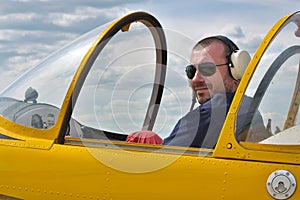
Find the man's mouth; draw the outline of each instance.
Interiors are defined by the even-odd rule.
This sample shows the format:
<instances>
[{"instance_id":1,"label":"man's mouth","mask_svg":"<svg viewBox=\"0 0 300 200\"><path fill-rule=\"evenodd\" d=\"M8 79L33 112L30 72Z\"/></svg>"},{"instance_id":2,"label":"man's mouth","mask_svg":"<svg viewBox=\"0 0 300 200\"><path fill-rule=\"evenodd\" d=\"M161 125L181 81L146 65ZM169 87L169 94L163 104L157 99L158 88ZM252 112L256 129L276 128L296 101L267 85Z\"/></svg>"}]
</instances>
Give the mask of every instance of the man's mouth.
<instances>
[{"instance_id":1,"label":"man's mouth","mask_svg":"<svg viewBox=\"0 0 300 200\"><path fill-rule=\"evenodd\" d=\"M199 91L208 90L208 87L197 87L196 86L195 91Z\"/></svg>"},{"instance_id":2,"label":"man's mouth","mask_svg":"<svg viewBox=\"0 0 300 200\"><path fill-rule=\"evenodd\" d=\"M201 92L209 90L210 86L205 84L200 84L202 85L197 85L194 87L194 91L197 92Z\"/></svg>"}]
</instances>

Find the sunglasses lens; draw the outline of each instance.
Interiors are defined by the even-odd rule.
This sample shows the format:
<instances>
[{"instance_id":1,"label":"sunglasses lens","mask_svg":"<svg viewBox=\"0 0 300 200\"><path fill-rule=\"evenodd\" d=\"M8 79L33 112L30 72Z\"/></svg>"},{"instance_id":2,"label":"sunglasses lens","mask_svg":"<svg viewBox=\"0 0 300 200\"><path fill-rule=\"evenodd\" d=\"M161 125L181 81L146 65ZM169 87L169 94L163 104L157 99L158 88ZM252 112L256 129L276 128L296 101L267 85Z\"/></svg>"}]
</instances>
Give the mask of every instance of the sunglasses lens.
<instances>
[{"instance_id":1,"label":"sunglasses lens","mask_svg":"<svg viewBox=\"0 0 300 200\"><path fill-rule=\"evenodd\" d=\"M186 74L189 79L193 79L193 77L194 77L196 72L196 68L192 65L188 65L185 70Z\"/></svg>"},{"instance_id":2,"label":"sunglasses lens","mask_svg":"<svg viewBox=\"0 0 300 200\"><path fill-rule=\"evenodd\" d=\"M214 63L208 62L204 62L206 63L202 63L198 65L198 69L203 76L209 76L213 75L216 71L216 65Z\"/></svg>"}]
</instances>

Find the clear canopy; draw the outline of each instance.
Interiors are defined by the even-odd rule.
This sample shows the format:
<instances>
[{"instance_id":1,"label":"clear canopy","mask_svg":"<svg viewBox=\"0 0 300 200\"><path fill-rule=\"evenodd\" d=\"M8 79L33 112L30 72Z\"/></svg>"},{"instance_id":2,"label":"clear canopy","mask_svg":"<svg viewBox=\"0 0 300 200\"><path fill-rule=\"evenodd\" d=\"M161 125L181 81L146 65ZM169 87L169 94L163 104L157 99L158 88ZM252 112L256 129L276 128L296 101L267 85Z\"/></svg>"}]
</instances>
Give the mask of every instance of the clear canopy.
<instances>
[{"instance_id":1,"label":"clear canopy","mask_svg":"<svg viewBox=\"0 0 300 200\"><path fill-rule=\"evenodd\" d=\"M258 142L272 144L300 144L299 136L295 133L299 131L300 118L299 118L300 88L300 14L296 13L284 23L265 51L259 62L246 90L246 95L253 99L246 117L245 118L244 123L251 123L247 137L244 139L249 142ZM265 130L258 129L257 124L253 115L254 112L259 112L263 119ZM268 138L267 140L263 135L264 131Z\"/></svg>"},{"instance_id":2,"label":"clear canopy","mask_svg":"<svg viewBox=\"0 0 300 200\"><path fill-rule=\"evenodd\" d=\"M72 118L81 124L98 129L127 134L134 131L141 130L145 117L155 78L156 54L154 41L150 31L140 23L132 23L128 32L119 31L106 45L96 59L91 68L84 83L73 111ZM82 60L96 39L107 27L111 23L107 23L82 36L65 47L49 56L39 64L28 71L0 93L0 114L4 117L19 124L34 128L45 129L54 125L69 87ZM184 68L188 62L188 58L195 41L177 32L164 29L168 45L168 61L166 79L162 99L154 128L154 131L164 137L170 133L177 120L188 111L192 97L185 74Z\"/></svg>"}]
</instances>

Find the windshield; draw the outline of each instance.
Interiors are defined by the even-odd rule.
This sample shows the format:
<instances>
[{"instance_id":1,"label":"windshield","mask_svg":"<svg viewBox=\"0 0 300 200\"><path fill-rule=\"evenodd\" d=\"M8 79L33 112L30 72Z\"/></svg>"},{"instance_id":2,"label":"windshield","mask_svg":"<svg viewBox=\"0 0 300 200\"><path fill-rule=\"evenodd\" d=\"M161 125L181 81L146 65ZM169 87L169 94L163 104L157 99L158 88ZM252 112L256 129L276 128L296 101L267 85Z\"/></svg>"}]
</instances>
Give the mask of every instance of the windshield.
<instances>
[{"instance_id":1,"label":"windshield","mask_svg":"<svg viewBox=\"0 0 300 200\"><path fill-rule=\"evenodd\" d=\"M128 31L119 31L108 43L97 57L90 70L79 93L78 99L73 108L71 123L71 130L75 127L72 123L79 124L101 130L126 134L142 129L147 113L149 102L155 81L155 77L159 76L156 69L156 49L153 38L150 33L151 31L139 23L132 23ZM55 124L68 89L77 69L80 65L83 58L99 35L108 27L110 22L91 31L64 48L54 53L1 92L0 97L0 114L4 117L19 124L40 129L46 129L51 127ZM191 39L177 32L164 29L168 45L168 67L160 105L155 102L155 106L159 106L157 117L153 130L163 137L167 136L172 130L178 118L188 112L192 98L192 94L185 76L184 67L188 62L189 53L195 42Z\"/></svg>"},{"instance_id":2,"label":"windshield","mask_svg":"<svg viewBox=\"0 0 300 200\"><path fill-rule=\"evenodd\" d=\"M24 75L19 78L0 93L0 114L4 117L10 120L26 126L31 126L37 128L48 128L54 125L56 119L71 81L82 59L97 37L110 23L107 23L87 33L63 48L55 52L44 60L41 63L27 71ZM25 115L35 115L29 119L25 119ZM27 112L30 110L36 110L33 112ZM35 123L36 121L40 121L40 123Z\"/></svg>"},{"instance_id":3,"label":"windshield","mask_svg":"<svg viewBox=\"0 0 300 200\"><path fill-rule=\"evenodd\" d=\"M91 136L91 133L95 133L96 129L116 133L128 134L142 129L154 84L155 76L157 76L156 61L156 51L153 39L148 28L146 28L140 24L131 24L129 32L118 32L107 44L95 61L84 83L75 106L74 105L72 118L77 120L84 127L76 128L76 131L72 132L74 126L71 120L71 136L90 137L97 138L97 136ZM172 130L178 118L188 112L191 102L192 94L188 87L188 83L185 76L184 66L188 63L188 57L194 41L176 32L170 30L164 29L168 44L168 64L164 89L153 131L157 133L162 137L166 137ZM93 128L92 132L88 127Z\"/></svg>"},{"instance_id":4,"label":"windshield","mask_svg":"<svg viewBox=\"0 0 300 200\"><path fill-rule=\"evenodd\" d=\"M245 135L239 139L249 142L256 142L272 144L299 144L299 137L296 133L300 123L298 110L300 97L299 93L300 89L300 70L299 66L300 54L300 14L298 13L291 17L280 29L269 45L262 57L249 83L242 103L248 104L249 110L242 115L238 116L237 122L237 136ZM246 127L250 125L249 129L242 134L241 127ZM248 98L252 99L251 103L245 103ZM239 112L243 114L243 108L241 105ZM263 119L262 126L259 125ZM238 122L243 122L241 126Z\"/></svg>"}]
</instances>

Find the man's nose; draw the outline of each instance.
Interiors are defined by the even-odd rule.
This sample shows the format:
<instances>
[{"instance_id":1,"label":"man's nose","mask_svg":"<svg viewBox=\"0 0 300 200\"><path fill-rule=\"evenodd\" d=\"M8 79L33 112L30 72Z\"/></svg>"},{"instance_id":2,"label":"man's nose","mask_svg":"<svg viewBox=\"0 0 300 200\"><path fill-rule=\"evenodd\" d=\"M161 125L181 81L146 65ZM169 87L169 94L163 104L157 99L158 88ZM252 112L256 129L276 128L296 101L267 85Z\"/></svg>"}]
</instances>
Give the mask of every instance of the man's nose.
<instances>
[{"instance_id":1,"label":"man's nose","mask_svg":"<svg viewBox=\"0 0 300 200\"><path fill-rule=\"evenodd\" d=\"M198 71L200 70L196 70L196 72L192 80L193 81L198 81L205 82L204 76Z\"/></svg>"}]
</instances>

